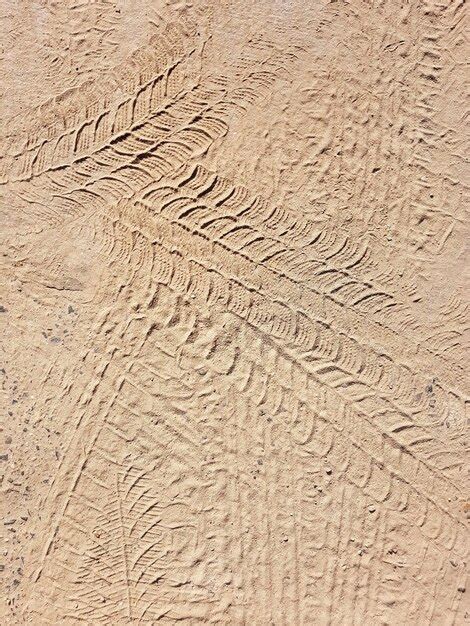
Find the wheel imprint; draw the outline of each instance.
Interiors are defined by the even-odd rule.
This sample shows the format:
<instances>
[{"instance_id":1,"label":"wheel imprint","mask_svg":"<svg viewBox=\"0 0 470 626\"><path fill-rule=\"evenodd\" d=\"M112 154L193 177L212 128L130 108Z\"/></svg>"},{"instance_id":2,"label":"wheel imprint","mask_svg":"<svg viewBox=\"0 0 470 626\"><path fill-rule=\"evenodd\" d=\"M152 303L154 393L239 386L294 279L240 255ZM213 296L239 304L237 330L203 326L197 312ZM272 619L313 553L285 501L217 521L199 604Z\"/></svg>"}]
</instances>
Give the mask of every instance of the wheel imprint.
<instances>
[{"instance_id":1,"label":"wheel imprint","mask_svg":"<svg viewBox=\"0 0 470 626\"><path fill-rule=\"evenodd\" d=\"M436 424L462 422L468 398L454 387L455 362L445 347L455 338L435 336L433 345L402 351L408 333L423 340L425 332L412 316L416 285L381 263L382 246L366 239L357 243L344 231L299 215L287 207L277 207L204 166L204 156L228 133L233 117L248 114L302 57L300 45L280 54L270 41L256 47L255 62L240 61L236 81L222 75L203 87L199 83L200 43L195 35L189 47L172 28L130 61L143 70L118 103L104 97L61 128L26 136L21 152L3 158L4 184L19 210L40 220L46 230L73 223L112 266L128 273L106 315L96 324L92 340L104 350L96 357L88 344L80 357L86 373L66 391L79 401L66 409L77 418L65 458L45 500L44 538L37 539L35 583L30 595L42 608L41 618L52 624L56 618L118 623L218 619L227 611L234 623L254 623L253 606L263 606L274 623L306 623L314 610L327 622L366 614L369 598L362 590L351 591L349 608L339 608L342 589L352 583L339 568L339 554L350 549L349 524L355 525L364 545L391 542L394 533L409 536L414 545L406 556L371 548L367 567L357 558L354 567L369 578L373 601L386 613L399 596L390 565L409 558L410 580L419 581L422 559L434 558L440 573L438 595L444 608L431 607L425 623L456 612L460 599L446 598L441 589L459 576L467 553L465 527L454 505L462 501L463 438L458 428L454 438L436 435ZM319 495L325 472L339 509L339 517L331 521L332 504ZM275 467L284 454L299 466L291 480ZM441 378L431 382L419 362L424 350ZM272 485L276 482L293 511L290 515L275 503ZM466 316L457 302L443 316L455 315L457 338ZM224 411L229 417L222 441L210 441ZM351 502L357 497L370 502L373 524ZM399 609L402 620L416 619L418 600ZM286 535L293 540L282 548L284 567L275 555ZM229 556L213 560L232 551L240 574L234 577ZM255 489L246 477L257 471L261 487ZM190 383L203 380L203 393L196 395ZM93 520L91 536L81 522L87 515ZM261 549L254 539L254 532L267 534ZM212 532L212 525L232 527L219 536ZM130 316L119 326L112 323L124 311ZM131 296L139 301L138 313L127 305ZM416 592L423 602L428 593L424 585ZM181 478L178 491L169 479L171 475ZM247 424L256 435L251 449ZM224 465L236 467L234 477L225 471ZM262 470L247 469L262 459ZM445 558L459 566L443 566ZM217 502L205 510L200 503Z\"/></svg>"}]
</instances>

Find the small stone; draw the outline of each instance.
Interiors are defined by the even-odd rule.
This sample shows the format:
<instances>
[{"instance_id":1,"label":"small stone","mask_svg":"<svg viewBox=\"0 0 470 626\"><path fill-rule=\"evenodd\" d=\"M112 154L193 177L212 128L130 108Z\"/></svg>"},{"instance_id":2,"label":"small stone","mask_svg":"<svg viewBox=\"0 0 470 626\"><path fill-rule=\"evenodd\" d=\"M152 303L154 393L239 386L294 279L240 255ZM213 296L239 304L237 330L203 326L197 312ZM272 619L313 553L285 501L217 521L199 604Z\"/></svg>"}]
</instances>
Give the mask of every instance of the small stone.
<instances>
[{"instance_id":1,"label":"small stone","mask_svg":"<svg viewBox=\"0 0 470 626\"><path fill-rule=\"evenodd\" d=\"M376 511L376 510L375 506L371 505L368 508L369 512L372 513Z\"/></svg>"},{"instance_id":2,"label":"small stone","mask_svg":"<svg viewBox=\"0 0 470 626\"><path fill-rule=\"evenodd\" d=\"M16 519L14 518L9 518L4 520L4 525L11 525L15 523Z\"/></svg>"},{"instance_id":3,"label":"small stone","mask_svg":"<svg viewBox=\"0 0 470 626\"><path fill-rule=\"evenodd\" d=\"M7 455L9 454L1 454L0 457L0 461L8 461L9 456Z\"/></svg>"},{"instance_id":4,"label":"small stone","mask_svg":"<svg viewBox=\"0 0 470 626\"><path fill-rule=\"evenodd\" d=\"M325 470L325 471L327 475L331 475L332 473L332 469L330 467L326 467Z\"/></svg>"},{"instance_id":5,"label":"small stone","mask_svg":"<svg viewBox=\"0 0 470 626\"><path fill-rule=\"evenodd\" d=\"M466 589L463 585L461 585L456 589L461 593L465 593Z\"/></svg>"},{"instance_id":6,"label":"small stone","mask_svg":"<svg viewBox=\"0 0 470 626\"><path fill-rule=\"evenodd\" d=\"M75 312L73 307L70 304L68 307L68 313L70 314Z\"/></svg>"},{"instance_id":7,"label":"small stone","mask_svg":"<svg viewBox=\"0 0 470 626\"><path fill-rule=\"evenodd\" d=\"M7 310L3 305L0 305L0 313L4 313L8 311Z\"/></svg>"}]
</instances>

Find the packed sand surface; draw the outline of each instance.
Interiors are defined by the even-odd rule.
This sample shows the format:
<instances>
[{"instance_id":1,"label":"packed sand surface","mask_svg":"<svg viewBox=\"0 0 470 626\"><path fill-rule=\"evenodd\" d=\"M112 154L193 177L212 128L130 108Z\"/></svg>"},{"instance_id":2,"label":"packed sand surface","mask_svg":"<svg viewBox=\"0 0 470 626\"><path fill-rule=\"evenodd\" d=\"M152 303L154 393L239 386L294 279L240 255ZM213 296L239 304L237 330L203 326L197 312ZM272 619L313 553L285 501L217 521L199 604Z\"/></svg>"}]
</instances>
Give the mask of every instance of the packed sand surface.
<instances>
[{"instance_id":1,"label":"packed sand surface","mask_svg":"<svg viewBox=\"0 0 470 626\"><path fill-rule=\"evenodd\" d=\"M1 532L1 625L221 624L254 626L459 625L470 623L469 587L466 578L469 543L466 411L469 405L468 201L465 8L459 0L0 0L1 32L0 227Z\"/></svg>"}]
</instances>

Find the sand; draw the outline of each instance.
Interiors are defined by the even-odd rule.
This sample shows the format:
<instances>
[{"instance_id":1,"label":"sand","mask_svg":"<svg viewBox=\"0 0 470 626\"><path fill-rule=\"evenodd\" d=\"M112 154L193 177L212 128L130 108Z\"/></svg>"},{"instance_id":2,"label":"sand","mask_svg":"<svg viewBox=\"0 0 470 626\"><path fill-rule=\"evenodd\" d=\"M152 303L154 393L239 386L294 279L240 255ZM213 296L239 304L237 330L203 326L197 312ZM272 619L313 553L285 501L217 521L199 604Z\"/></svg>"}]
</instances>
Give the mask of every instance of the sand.
<instances>
[{"instance_id":1,"label":"sand","mask_svg":"<svg viewBox=\"0 0 470 626\"><path fill-rule=\"evenodd\" d=\"M1 1L0 231L1 525L1 623L43 625L210 624L245 625L461 625L470 619L466 574L469 543L466 413L469 403L468 187L464 9L462 0L193 0Z\"/></svg>"}]
</instances>

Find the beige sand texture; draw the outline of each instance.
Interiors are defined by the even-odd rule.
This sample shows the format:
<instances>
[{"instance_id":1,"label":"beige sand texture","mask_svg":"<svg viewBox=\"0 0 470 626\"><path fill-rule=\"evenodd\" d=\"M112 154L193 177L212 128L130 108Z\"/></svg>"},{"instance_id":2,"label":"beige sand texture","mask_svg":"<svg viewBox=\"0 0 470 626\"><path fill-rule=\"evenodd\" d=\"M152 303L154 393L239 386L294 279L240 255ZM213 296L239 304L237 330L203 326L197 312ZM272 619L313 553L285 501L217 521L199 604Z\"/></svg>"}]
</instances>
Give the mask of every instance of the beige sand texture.
<instances>
[{"instance_id":1,"label":"beige sand texture","mask_svg":"<svg viewBox=\"0 0 470 626\"><path fill-rule=\"evenodd\" d=\"M469 539L466 413L469 403L468 201L465 8L463 0L1 0L1 131L0 135L1 233L0 311L2 404L0 442L1 504L1 625L216 624L258 626L361 625L459 625L470 623L467 576Z\"/></svg>"}]
</instances>

